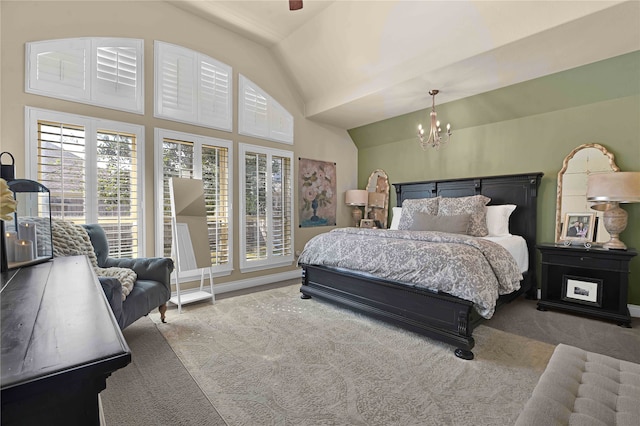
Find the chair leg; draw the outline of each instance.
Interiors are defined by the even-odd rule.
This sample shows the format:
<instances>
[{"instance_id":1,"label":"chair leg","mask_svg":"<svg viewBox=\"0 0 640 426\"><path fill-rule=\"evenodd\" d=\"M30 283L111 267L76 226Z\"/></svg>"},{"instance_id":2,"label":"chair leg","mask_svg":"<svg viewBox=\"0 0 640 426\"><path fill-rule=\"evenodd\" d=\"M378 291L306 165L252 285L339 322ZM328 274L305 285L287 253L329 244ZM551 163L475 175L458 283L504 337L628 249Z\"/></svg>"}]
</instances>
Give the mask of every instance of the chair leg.
<instances>
[{"instance_id":1,"label":"chair leg","mask_svg":"<svg viewBox=\"0 0 640 426\"><path fill-rule=\"evenodd\" d=\"M165 314L167 310L167 305L166 303L164 304L159 306L158 309L160 313L162 323L166 323L165 318Z\"/></svg>"}]
</instances>

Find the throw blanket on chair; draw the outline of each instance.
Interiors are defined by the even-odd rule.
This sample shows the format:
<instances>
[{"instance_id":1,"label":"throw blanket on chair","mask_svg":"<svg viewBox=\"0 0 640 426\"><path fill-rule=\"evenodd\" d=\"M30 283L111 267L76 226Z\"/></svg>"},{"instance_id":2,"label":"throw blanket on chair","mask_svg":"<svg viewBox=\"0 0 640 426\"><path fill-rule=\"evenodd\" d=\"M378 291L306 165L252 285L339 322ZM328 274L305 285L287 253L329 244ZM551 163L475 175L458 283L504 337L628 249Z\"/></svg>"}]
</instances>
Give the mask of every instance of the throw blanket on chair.
<instances>
[{"instance_id":1,"label":"throw blanket on chair","mask_svg":"<svg viewBox=\"0 0 640 426\"><path fill-rule=\"evenodd\" d=\"M102 268L98 266L96 256L88 234L82 226L67 221L56 219L52 219L52 227L53 253L55 257L60 257L78 255L87 255L97 275L105 277L113 277L118 279L122 285L122 300L124 301L132 289L137 277L136 273L132 269L116 267Z\"/></svg>"}]
</instances>

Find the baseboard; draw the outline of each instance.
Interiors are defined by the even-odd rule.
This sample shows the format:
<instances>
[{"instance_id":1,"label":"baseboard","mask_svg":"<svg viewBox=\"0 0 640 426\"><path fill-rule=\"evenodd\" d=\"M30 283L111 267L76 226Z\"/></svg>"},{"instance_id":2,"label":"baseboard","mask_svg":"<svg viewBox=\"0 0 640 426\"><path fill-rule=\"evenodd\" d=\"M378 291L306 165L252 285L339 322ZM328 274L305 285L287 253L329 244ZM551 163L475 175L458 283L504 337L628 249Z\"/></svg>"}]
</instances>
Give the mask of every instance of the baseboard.
<instances>
[{"instance_id":1,"label":"baseboard","mask_svg":"<svg viewBox=\"0 0 640 426\"><path fill-rule=\"evenodd\" d=\"M214 284L214 290L215 294L219 294L233 291L242 290L268 284L297 279L301 279L302 272L299 268L295 270L273 274L264 275L257 277L233 281L220 284ZM181 291L181 294L188 294L189 292L198 291L199 287L197 288L191 288ZM176 296L176 292L172 292L172 296Z\"/></svg>"},{"instance_id":2,"label":"baseboard","mask_svg":"<svg viewBox=\"0 0 640 426\"><path fill-rule=\"evenodd\" d=\"M630 316L633 317L640 318L640 305L635 305L627 304L630 314ZM541 296L541 291L539 288L538 290L537 296L539 300Z\"/></svg>"}]
</instances>

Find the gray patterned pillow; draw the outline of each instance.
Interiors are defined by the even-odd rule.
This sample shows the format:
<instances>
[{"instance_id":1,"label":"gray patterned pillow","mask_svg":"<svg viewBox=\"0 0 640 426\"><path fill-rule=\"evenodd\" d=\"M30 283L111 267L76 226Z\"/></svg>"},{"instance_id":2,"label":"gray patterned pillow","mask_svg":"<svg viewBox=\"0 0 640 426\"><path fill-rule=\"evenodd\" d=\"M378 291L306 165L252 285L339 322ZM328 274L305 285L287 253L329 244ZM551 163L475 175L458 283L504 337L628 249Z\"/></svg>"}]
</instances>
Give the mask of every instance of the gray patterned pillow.
<instances>
[{"instance_id":1,"label":"gray patterned pillow","mask_svg":"<svg viewBox=\"0 0 640 426\"><path fill-rule=\"evenodd\" d=\"M433 197L435 198L411 199L403 200L402 211L398 227L399 230L407 230L411 228L413 224L415 213L425 213L431 215L438 215L438 204L440 197Z\"/></svg>"},{"instance_id":2,"label":"gray patterned pillow","mask_svg":"<svg viewBox=\"0 0 640 426\"><path fill-rule=\"evenodd\" d=\"M414 216L414 220L410 230L425 231L434 231L461 234L466 234L468 230L470 218L469 214L446 216L439 216L422 213L418 213Z\"/></svg>"},{"instance_id":3,"label":"gray patterned pillow","mask_svg":"<svg viewBox=\"0 0 640 426\"><path fill-rule=\"evenodd\" d=\"M443 216L461 215L466 213L471 215L467 234L472 236L481 237L488 235L488 230L486 222L486 216L485 205L491 201L491 198L481 195L453 198L441 198L438 205L438 215Z\"/></svg>"}]
</instances>

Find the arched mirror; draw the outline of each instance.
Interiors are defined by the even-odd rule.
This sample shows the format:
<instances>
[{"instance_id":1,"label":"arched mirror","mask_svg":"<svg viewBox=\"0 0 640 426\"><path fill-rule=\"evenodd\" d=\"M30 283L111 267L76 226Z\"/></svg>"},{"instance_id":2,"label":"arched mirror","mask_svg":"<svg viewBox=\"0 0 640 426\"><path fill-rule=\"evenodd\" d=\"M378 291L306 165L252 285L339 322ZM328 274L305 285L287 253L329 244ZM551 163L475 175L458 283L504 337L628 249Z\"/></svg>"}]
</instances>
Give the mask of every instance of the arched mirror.
<instances>
[{"instance_id":1,"label":"arched mirror","mask_svg":"<svg viewBox=\"0 0 640 426\"><path fill-rule=\"evenodd\" d=\"M609 235L605 229L601 219L603 212L592 210L586 199L587 181L588 174L595 172L616 172L621 170L615 163L614 154L609 152L604 146L594 143L580 145L568 154L564 160L563 165L558 174L555 239L557 243L562 241L562 228L569 225L564 223L567 214L596 213L598 218L598 225L594 233L596 243L602 243L609 240Z\"/></svg>"},{"instance_id":2,"label":"arched mirror","mask_svg":"<svg viewBox=\"0 0 640 426\"><path fill-rule=\"evenodd\" d=\"M368 180L366 189L369 193L368 204L365 211L365 217L371 219L379 221L379 227L386 229L387 227L388 208L389 198L389 186L388 177L385 171L380 169L376 169L371 174Z\"/></svg>"}]
</instances>

